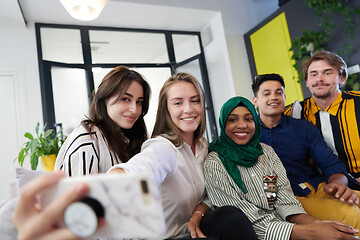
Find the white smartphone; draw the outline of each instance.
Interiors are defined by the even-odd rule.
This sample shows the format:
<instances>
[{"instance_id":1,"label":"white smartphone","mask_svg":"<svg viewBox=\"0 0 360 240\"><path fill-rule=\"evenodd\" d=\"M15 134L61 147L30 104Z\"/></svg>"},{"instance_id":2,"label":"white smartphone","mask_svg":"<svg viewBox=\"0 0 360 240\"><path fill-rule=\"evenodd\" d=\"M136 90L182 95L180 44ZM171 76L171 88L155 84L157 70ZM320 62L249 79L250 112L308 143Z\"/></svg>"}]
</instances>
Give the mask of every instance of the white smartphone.
<instances>
[{"instance_id":1,"label":"white smartphone","mask_svg":"<svg viewBox=\"0 0 360 240\"><path fill-rule=\"evenodd\" d=\"M61 196L73 186L77 183L84 182L89 185L90 191L87 197L94 199L102 206L105 220L105 226L89 235L75 234L80 237L92 239L95 238L159 238L165 234L166 228L159 191L157 187L149 177L137 174L129 173L124 174L101 174L67 178L61 180L54 188L50 189L40 196L40 201L41 205L45 206ZM60 225L68 227L74 233L70 228L78 226L76 231L85 232L89 230L91 224L88 215L80 215L81 208L75 208L77 213L77 220L73 218L65 224L63 220ZM65 212L67 212L70 207Z\"/></svg>"}]
</instances>

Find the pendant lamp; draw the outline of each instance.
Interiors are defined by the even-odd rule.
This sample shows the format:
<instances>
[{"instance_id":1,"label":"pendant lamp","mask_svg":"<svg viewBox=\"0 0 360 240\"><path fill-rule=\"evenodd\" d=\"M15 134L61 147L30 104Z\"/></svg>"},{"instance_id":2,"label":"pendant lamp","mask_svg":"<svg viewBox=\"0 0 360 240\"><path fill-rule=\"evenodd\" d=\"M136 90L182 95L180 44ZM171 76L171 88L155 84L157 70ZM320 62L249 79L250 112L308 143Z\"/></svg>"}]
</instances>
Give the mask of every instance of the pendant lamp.
<instances>
[{"instance_id":1,"label":"pendant lamp","mask_svg":"<svg viewBox=\"0 0 360 240\"><path fill-rule=\"evenodd\" d=\"M60 0L61 3L70 15L74 18L78 20L85 21L90 21L95 19L99 16L105 5L107 1L108 0Z\"/></svg>"}]
</instances>

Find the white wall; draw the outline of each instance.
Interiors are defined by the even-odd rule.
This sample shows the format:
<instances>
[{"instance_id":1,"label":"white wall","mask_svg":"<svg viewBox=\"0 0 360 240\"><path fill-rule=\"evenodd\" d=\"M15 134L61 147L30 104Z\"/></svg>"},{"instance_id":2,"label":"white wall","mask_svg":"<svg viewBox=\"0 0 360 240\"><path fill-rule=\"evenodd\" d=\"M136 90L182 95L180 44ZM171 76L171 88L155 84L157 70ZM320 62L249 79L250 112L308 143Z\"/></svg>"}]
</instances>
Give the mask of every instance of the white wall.
<instances>
[{"instance_id":1,"label":"white wall","mask_svg":"<svg viewBox=\"0 0 360 240\"><path fill-rule=\"evenodd\" d=\"M17 128L18 132L5 133L1 133L6 140L6 135L15 133L18 144L18 149L20 149L22 143L25 139L23 136L24 132L29 131L33 134L37 122L40 121L42 124L42 113L39 76L38 71L36 43L34 30L31 26L27 29L0 29L0 72L4 73L8 72L15 77L17 87L16 92L17 106L19 107L17 116L18 124ZM0 200L10 198L9 185L9 181L15 179L14 169L10 168L14 159L17 155L19 151L1 143L0 150L2 156L1 161L0 176L7 176L7 179L2 179L0 183ZM6 119L8 112L2 112L1 117ZM1 102L1 104L10 104L12 103Z\"/></svg>"},{"instance_id":2,"label":"white wall","mask_svg":"<svg viewBox=\"0 0 360 240\"><path fill-rule=\"evenodd\" d=\"M215 114L215 121L218 121L219 117L220 110L224 102L231 97L235 96L235 92L232 73L231 72L229 56L228 52L226 51L227 47L221 15L220 12L209 24L210 31L212 35L212 41L207 45L204 48L205 55L208 72L211 91Z\"/></svg>"},{"instance_id":3,"label":"white wall","mask_svg":"<svg viewBox=\"0 0 360 240\"><path fill-rule=\"evenodd\" d=\"M1 69L9 69L20 73L20 83L23 89L25 101L22 110L25 119L22 119L22 126L23 130L30 130L35 128L37 120L38 121L42 122L42 113L41 98L38 66L35 31L33 26L30 26L26 29L0 29L0 63Z\"/></svg>"},{"instance_id":4,"label":"white wall","mask_svg":"<svg viewBox=\"0 0 360 240\"><path fill-rule=\"evenodd\" d=\"M252 79L251 76L248 59L243 35L259 23L278 9L278 0L244 0L238 1L226 0L223 2L219 2L217 7L222 13L224 23L225 33L229 51L231 67L232 71L236 94L242 96L252 99L253 95L251 88Z\"/></svg>"}]
</instances>

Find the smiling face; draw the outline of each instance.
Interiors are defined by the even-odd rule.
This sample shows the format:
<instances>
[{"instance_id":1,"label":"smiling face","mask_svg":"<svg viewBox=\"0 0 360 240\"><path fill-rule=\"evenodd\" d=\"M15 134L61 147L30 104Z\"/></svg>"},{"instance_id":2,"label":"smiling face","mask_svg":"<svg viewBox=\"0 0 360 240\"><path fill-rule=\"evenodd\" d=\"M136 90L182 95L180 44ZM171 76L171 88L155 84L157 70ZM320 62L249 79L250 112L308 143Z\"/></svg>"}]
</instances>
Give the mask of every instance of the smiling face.
<instances>
[{"instance_id":1,"label":"smiling face","mask_svg":"<svg viewBox=\"0 0 360 240\"><path fill-rule=\"evenodd\" d=\"M313 96L317 98L327 98L336 97L340 91L339 86L344 83L345 77L339 75L339 70L335 67L330 65L327 61L323 60L318 60L320 61L315 61L310 64L308 70L307 75L307 79L306 84Z\"/></svg>"},{"instance_id":2,"label":"smiling face","mask_svg":"<svg viewBox=\"0 0 360 240\"><path fill-rule=\"evenodd\" d=\"M284 89L280 82L278 81L269 80L264 82L260 85L259 90L256 97L254 97L253 102L254 100L254 105L259 108L260 115L261 117L266 116L281 116L281 114L285 106L285 98Z\"/></svg>"},{"instance_id":3,"label":"smiling face","mask_svg":"<svg viewBox=\"0 0 360 240\"><path fill-rule=\"evenodd\" d=\"M143 96L143 89L141 85L137 82L133 81L123 95L119 97L117 93L105 100L106 107L107 113L112 120L120 127L124 129L130 129L134 124L137 120L141 114L142 110L142 105L144 97Z\"/></svg>"},{"instance_id":4,"label":"smiling face","mask_svg":"<svg viewBox=\"0 0 360 240\"><path fill-rule=\"evenodd\" d=\"M250 111L245 107L243 106L239 106L234 109L229 115L226 121L226 135L234 142L239 145L246 145L250 140L253 136L255 132L255 123L254 118Z\"/></svg>"},{"instance_id":5,"label":"smiling face","mask_svg":"<svg viewBox=\"0 0 360 240\"><path fill-rule=\"evenodd\" d=\"M167 92L167 106L171 119L176 126L180 129L183 139L192 139L195 131L199 126L201 118L202 112L202 106L200 102L200 98L199 94L193 84L189 82L185 81L180 81L175 83L170 86Z\"/></svg>"}]
</instances>

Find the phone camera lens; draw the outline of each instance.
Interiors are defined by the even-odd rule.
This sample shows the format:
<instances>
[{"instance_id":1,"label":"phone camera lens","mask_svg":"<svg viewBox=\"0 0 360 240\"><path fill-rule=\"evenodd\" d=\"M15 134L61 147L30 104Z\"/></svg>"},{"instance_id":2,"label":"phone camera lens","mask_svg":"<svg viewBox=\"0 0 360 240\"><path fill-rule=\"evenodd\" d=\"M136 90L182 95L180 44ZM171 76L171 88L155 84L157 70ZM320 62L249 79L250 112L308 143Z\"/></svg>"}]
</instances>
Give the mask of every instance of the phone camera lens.
<instances>
[{"instance_id":1,"label":"phone camera lens","mask_svg":"<svg viewBox=\"0 0 360 240\"><path fill-rule=\"evenodd\" d=\"M142 192L146 194L150 193L149 192L148 185L146 180L141 180L140 182L141 184Z\"/></svg>"}]
</instances>

